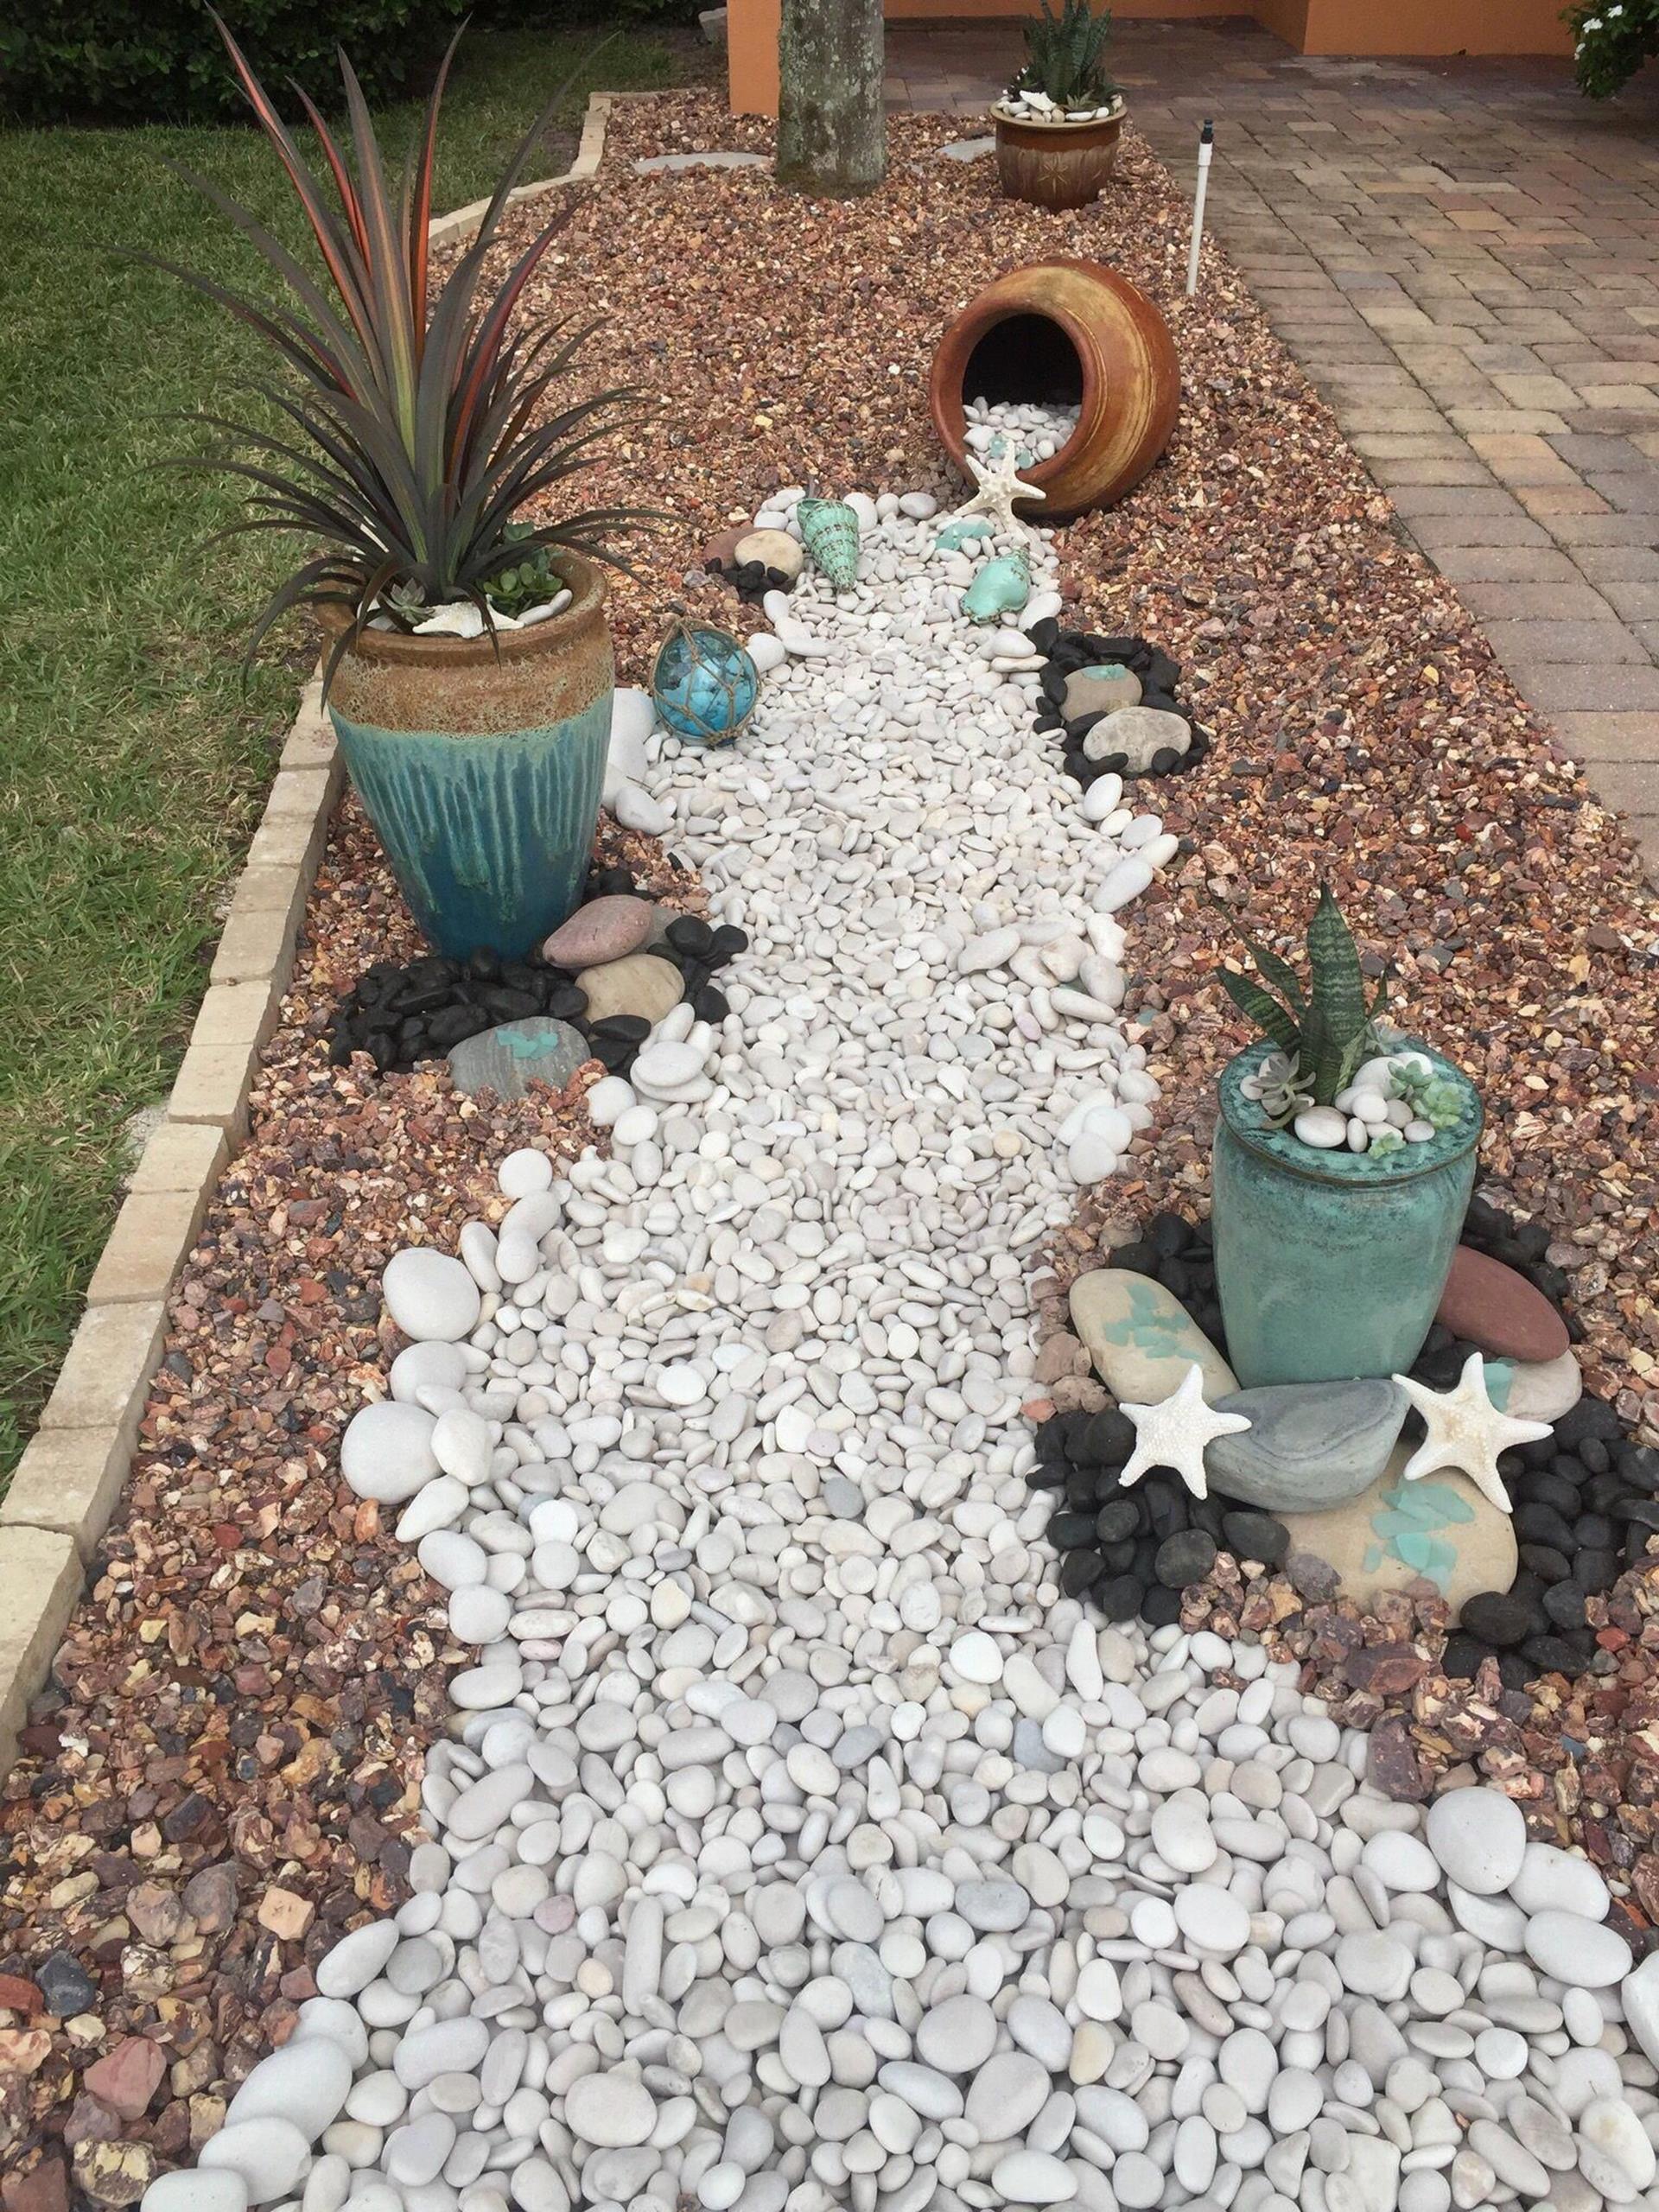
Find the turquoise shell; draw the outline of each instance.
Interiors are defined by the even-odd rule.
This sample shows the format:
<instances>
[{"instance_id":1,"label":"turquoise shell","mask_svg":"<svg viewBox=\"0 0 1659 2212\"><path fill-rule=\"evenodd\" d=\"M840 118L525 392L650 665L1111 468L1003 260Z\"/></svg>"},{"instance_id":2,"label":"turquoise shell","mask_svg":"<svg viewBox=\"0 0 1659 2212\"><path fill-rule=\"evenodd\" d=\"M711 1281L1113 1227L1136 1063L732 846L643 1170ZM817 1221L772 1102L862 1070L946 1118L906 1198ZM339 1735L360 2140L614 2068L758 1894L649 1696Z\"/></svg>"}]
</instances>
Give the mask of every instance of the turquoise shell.
<instances>
[{"instance_id":1,"label":"turquoise shell","mask_svg":"<svg viewBox=\"0 0 1659 2212\"><path fill-rule=\"evenodd\" d=\"M796 509L804 545L817 566L838 591L849 589L856 583L860 542L860 527L856 513L842 501L822 499L810 495L800 499Z\"/></svg>"},{"instance_id":2,"label":"turquoise shell","mask_svg":"<svg viewBox=\"0 0 1659 2212\"><path fill-rule=\"evenodd\" d=\"M397 731L354 722L329 709L350 779L361 797L406 900L428 943L440 954L460 959L485 946L506 957L519 958L568 916L580 899L591 853L610 734L613 691L609 684L580 713L546 727L497 734Z\"/></svg>"},{"instance_id":3,"label":"turquoise shell","mask_svg":"<svg viewBox=\"0 0 1659 2212\"><path fill-rule=\"evenodd\" d=\"M994 535L994 524L988 517L975 515L948 523L938 531L934 541L937 547L948 550L956 550L981 538Z\"/></svg>"},{"instance_id":4,"label":"turquoise shell","mask_svg":"<svg viewBox=\"0 0 1659 2212\"><path fill-rule=\"evenodd\" d=\"M980 569L960 601L963 613L975 623L986 624L1023 609L1031 594L1032 582L1029 563L1022 554L1012 554L995 558Z\"/></svg>"},{"instance_id":5,"label":"turquoise shell","mask_svg":"<svg viewBox=\"0 0 1659 2212\"><path fill-rule=\"evenodd\" d=\"M753 711L760 689L759 670L748 652L733 635L716 627L677 624L658 652L652 671L651 693L660 719L677 734L712 745L734 741Z\"/></svg>"},{"instance_id":6,"label":"turquoise shell","mask_svg":"<svg viewBox=\"0 0 1659 2212\"><path fill-rule=\"evenodd\" d=\"M1432 1325L1454 1254L1474 1179L1482 1115L1478 1096L1461 1071L1429 1052L1436 1072L1456 1085L1465 1103L1457 1122L1427 1142L1382 1154L1314 1150L1268 1125L1238 1086L1272 1047L1258 1044L1230 1061L1221 1078L1221 1108L1212 1155L1212 1220L1217 1283L1230 1361L1243 1387L1390 1376L1410 1370Z\"/></svg>"}]
</instances>

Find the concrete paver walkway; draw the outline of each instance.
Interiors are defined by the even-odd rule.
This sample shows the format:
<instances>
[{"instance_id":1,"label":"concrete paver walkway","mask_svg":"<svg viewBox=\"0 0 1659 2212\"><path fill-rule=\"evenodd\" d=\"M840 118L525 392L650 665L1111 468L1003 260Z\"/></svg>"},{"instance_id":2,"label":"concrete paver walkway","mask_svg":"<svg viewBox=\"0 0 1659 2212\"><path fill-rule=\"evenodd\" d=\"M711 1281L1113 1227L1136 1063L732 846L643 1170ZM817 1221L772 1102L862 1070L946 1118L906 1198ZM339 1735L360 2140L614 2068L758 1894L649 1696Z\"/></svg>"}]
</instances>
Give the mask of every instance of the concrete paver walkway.
<instances>
[{"instance_id":1,"label":"concrete paver walkway","mask_svg":"<svg viewBox=\"0 0 1659 2212\"><path fill-rule=\"evenodd\" d=\"M1624 810L1653 869L1659 873L1659 70L1609 105L1584 101L1563 63L1549 61L1341 61L1302 58L1249 22L1217 19L1181 24L1119 22L1114 60L1136 123L1177 169L1190 169L1201 118L1217 122L1209 218L1287 344L1324 395L1416 540L1481 620L1505 669L1610 802ZM891 30L888 92L894 104L978 115L1016 63L1020 41L1012 26Z\"/></svg>"}]
</instances>

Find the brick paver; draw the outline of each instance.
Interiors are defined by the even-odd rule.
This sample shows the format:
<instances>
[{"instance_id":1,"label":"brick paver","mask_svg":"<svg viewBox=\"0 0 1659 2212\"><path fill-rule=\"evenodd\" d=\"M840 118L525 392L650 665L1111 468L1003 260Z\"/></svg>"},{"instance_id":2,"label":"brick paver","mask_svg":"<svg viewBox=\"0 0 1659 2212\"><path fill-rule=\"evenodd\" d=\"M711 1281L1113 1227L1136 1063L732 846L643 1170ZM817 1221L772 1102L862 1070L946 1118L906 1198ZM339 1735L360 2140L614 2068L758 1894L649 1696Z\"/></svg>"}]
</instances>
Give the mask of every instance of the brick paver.
<instances>
[{"instance_id":1,"label":"brick paver","mask_svg":"<svg viewBox=\"0 0 1659 2212\"><path fill-rule=\"evenodd\" d=\"M1364 61L1301 58L1251 22L1220 18L1186 24L1119 21L1114 60L1136 123L1179 172L1189 173L1200 119L1217 119L1209 218L1282 339L1327 400L1408 531L1482 622L1504 668L1608 802L1619 807L1659 874L1659 70L1609 105L1585 102L1560 61ZM893 103L979 118L1018 60L1018 33L1001 26L890 29L888 92Z\"/></svg>"}]
</instances>

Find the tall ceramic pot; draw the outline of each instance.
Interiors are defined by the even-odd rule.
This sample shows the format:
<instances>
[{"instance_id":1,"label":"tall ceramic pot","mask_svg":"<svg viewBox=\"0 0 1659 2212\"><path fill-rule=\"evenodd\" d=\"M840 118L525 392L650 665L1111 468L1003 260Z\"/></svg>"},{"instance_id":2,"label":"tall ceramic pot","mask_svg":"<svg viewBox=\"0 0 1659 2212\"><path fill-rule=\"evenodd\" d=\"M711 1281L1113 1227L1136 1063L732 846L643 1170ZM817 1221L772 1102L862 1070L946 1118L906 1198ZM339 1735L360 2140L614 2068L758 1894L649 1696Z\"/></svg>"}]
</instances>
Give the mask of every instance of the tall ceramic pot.
<instances>
[{"instance_id":1,"label":"tall ceramic pot","mask_svg":"<svg viewBox=\"0 0 1659 2212\"><path fill-rule=\"evenodd\" d=\"M1052 523L1116 502L1141 480L1161 454L1173 428L1179 405L1179 365L1172 334L1154 303L1128 280L1103 264L1081 259L1058 258L1015 268L996 279L954 318L940 340L931 371L929 398L934 429L962 474L969 474L965 402L983 394L995 400L1062 401L1079 407L1076 428L1055 455L1020 470L1021 480L1044 491L1044 502L1024 509L1027 520Z\"/></svg>"},{"instance_id":2,"label":"tall ceramic pot","mask_svg":"<svg viewBox=\"0 0 1659 2212\"><path fill-rule=\"evenodd\" d=\"M609 741L614 672L602 576L589 562L562 555L556 564L575 596L565 611L527 629L471 639L365 630L340 660L327 703L346 766L422 932L438 953L460 957L483 945L506 957L520 957L562 921L577 903L588 866ZM324 608L324 626L336 637L346 624L343 613Z\"/></svg>"},{"instance_id":3,"label":"tall ceramic pot","mask_svg":"<svg viewBox=\"0 0 1659 2212\"><path fill-rule=\"evenodd\" d=\"M1427 1335L1445 1287L1473 1185L1483 1111L1472 1084L1448 1062L1429 1052L1436 1073L1456 1083L1465 1102L1458 1122L1430 1141L1382 1155L1316 1150L1268 1126L1239 1086L1272 1047L1262 1043L1232 1059L1220 1078L1221 1109L1212 1154L1212 1217L1217 1281L1230 1363L1243 1387L1385 1376L1408 1370Z\"/></svg>"}]
</instances>

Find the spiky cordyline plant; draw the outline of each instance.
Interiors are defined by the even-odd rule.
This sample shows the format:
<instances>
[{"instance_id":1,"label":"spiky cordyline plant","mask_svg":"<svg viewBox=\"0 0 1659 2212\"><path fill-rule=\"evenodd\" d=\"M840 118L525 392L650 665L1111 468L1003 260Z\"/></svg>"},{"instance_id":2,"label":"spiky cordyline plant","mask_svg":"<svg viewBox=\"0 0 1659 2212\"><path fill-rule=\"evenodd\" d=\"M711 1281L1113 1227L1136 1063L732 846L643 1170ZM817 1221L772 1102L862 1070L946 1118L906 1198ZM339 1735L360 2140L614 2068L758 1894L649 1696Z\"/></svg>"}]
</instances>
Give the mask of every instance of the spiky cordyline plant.
<instances>
[{"instance_id":1,"label":"spiky cordyline plant","mask_svg":"<svg viewBox=\"0 0 1659 2212\"><path fill-rule=\"evenodd\" d=\"M394 203L366 101L347 57L340 55L353 160L350 163L310 98L298 92L339 203L306 160L225 24L213 16L236 73L306 212L327 275L321 282L250 212L215 183L179 163L172 165L242 231L286 286L290 302L266 305L156 256L140 255L226 307L270 345L290 372L281 383L255 378L251 385L292 427L284 436L205 411L194 418L228 437L228 448L171 464L232 474L251 486L247 514L216 537L269 531L298 533L318 549L284 581L264 607L245 652L250 662L272 625L295 605L334 606L349 617L326 663L325 684L361 627L378 613L408 628L423 608L464 599L476 605L493 635L486 585L545 546L582 552L626 567L607 541L614 534L664 518L643 508L587 509L526 530L513 521L525 505L592 461L594 445L641 410L642 397L631 388L600 391L538 420L541 409L594 326L509 332L514 311L569 209L548 222L498 283L483 284L483 268L512 193L565 90L556 93L511 157L476 233L433 303L429 238L440 104L457 41L448 48Z\"/></svg>"},{"instance_id":2,"label":"spiky cordyline plant","mask_svg":"<svg viewBox=\"0 0 1659 2212\"><path fill-rule=\"evenodd\" d=\"M1041 14L1027 26L1025 34L1028 59L1014 81L1015 91L1039 91L1062 109L1096 108L1109 104L1117 89L1105 67L1105 49L1113 29L1109 10L1094 10L1089 0L1063 0L1060 14L1052 13L1048 0L1041 0Z\"/></svg>"},{"instance_id":3,"label":"spiky cordyline plant","mask_svg":"<svg viewBox=\"0 0 1659 2212\"><path fill-rule=\"evenodd\" d=\"M1321 884L1318 905L1306 933L1310 980L1306 992L1287 962L1240 932L1263 982L1222 968L1219 979L1236 1005L1292 1063L1291 1076L1297 1090L1311 1086L1311 1102L1329 1106L1349 1084L1363 1059L1377 1048L1374 1025L1386 997L1386 980L1380 982L1369 1004L1355 941L1327 886Z\"/></svg>"}]
</instances>

